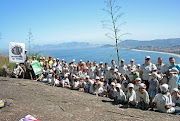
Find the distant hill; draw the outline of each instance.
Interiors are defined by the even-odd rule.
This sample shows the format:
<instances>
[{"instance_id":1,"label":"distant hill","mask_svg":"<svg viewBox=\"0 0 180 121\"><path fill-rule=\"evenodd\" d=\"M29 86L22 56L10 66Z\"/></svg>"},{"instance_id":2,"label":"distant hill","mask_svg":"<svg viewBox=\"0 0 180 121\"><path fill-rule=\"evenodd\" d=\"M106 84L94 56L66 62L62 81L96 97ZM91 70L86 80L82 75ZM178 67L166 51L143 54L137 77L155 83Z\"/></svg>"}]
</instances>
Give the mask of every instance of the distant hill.
<instances>
[{"instance_id":1,"label":"distant hill","mask_svg":"<svg viewBox=\"0 0 180 121\"><path fill-rule=\"evenodd\" d=\"M136 48L142 46L152 46L167 47L173 46L177 45L176 46L180 45L180 38L172 38L170 39L159 39L147 41L131 40L126 40L118 44L120 48L121 47ZM107 44L102 46L100 47L115 47L115 44Z\"/></svg>"},{"instance_id":2,"label":"distant hill","mask_svg":"<svg viewBox=\"0 0 180 121\"><path fill-rule=\"evenodd\" d=\"M87 42L66 42L68 43L63 43L55 45L51 44L44 45L40 46L42 45L36 45L32 48L35 50L56 50L63 49L67 49L72 48L70 49L81 48L88 48L99 47L99 45L91 44Z\"/></svg>"}]
</instances>

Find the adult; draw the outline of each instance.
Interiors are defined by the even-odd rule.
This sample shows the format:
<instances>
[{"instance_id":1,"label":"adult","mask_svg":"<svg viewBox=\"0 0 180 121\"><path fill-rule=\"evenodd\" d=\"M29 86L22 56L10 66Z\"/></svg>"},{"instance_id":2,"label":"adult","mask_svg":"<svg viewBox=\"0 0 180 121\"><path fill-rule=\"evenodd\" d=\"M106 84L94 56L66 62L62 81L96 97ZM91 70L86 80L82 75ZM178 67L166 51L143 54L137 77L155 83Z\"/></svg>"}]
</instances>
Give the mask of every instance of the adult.
<instances>
[{"instance_id":1,"label":"adult","mask_svg":"<svg viewBox=\"0 0 180 121\"><path fill-rule=\"evenodd\" d=\"M146 56L145 59L145 63L141 65L140 70L140 78L141 78L143 83L145 83L147 88L146 88L148 91L149 87L149 80L148 82L149 78L149 74L152 73L152 70L157 67L155 65L151 63L150 58L150 56Z\"/></svg>"},{"instance_id":2,"label":"adult","mask_svg":"<svg viewBox=\"0 0 180 121\"><path fill-rule=\"evenodd\" d=\"M168 81L167 75L168 73L168 68L163 62L163 58L162 57L158 57L158 60L156 65L158 72L156 73L160 74L162 79L160 80L160 84L162 84L166 83L167 85Z\"/></svg>"},{"instance_id":3,"label":"adult","mask_svg":"<svg viewBox=\"0 0 180 121\"><path fill-rule=\"evenodd\" d=\"M167 68L170 70L171 69L174 67L177 68L178 72L179 70L179 73L175 72L171 72L169 71L169 75L169 79L171 79L173 74L178 74L179 78L177 82L179 88L180 86L180 69L180 65L176 64L175 63L175 58L174 57L170 57L169 60L170 66Z\"/></svg>"},{"instance_id":4,"label":"adult","mask_svg":"<svg viewBox=\"0 0 180 121\"><path fill-rule=\"evenodd\" d=\"M19 63L16 63L16 65L13 71L12 76L12 77L17 78L22 78L23 76L23 69L20 67Z\"/></svg>"},{"instance_id":5,"label":"adult","mask_svg":"<svg viewBox=\"0 0 180 121\"><path fill-rule=\"evenodd\" d=\"M127 66L125 64L125 60L123 59L121 60L121 64L118 69L118 70L121 74L125 75L127 70Z\"/></svg>"}]
</instances>

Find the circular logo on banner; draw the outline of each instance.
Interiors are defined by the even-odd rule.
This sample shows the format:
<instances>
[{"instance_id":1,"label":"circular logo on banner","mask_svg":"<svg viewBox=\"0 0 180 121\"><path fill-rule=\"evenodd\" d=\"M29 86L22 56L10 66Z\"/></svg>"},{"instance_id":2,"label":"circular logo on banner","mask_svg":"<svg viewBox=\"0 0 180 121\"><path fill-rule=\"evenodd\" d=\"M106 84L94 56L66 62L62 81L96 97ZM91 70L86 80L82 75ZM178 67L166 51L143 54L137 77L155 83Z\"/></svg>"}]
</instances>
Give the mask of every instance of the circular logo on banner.
<instances>
[{"instance_id":1,"label":"circular logo on banner","mask_svg":"<svg viewBox=\"0 0 180 121\"><path fill-rule=\"evenodd\" d=\"M15 55L21 55L21 54L23 51L22 47L18 45L14 45L16 46L12 47L11 52Z\"/></svg>"}]
</instances>

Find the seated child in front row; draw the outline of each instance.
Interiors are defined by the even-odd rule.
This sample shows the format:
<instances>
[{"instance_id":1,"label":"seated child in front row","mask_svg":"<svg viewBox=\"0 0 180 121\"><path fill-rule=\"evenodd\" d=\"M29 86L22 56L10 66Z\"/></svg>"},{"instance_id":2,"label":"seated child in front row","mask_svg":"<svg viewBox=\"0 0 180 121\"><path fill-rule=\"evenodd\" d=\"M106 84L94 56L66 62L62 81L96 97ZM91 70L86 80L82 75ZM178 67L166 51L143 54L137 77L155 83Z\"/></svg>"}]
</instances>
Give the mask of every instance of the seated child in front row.
<instances>
[{"instance_id":1,"label":"seated child in front row","mask_svg":"<svg viewBox=\"0 0 180 121\"><path fill-rule=\"evenodd\" d=\"M173 106L175 106L180 107L180 93L178 89L179 88L174 88L172 91L172 98Z\"/></svg>"},{"instance_id":2,"label":"seated child in front row","mask_svg":"<svg viewBox=\"0 0 180 121\"><path fill-rule=\"evenodd\" d=\"M149 106L149 95L147 91L146 90L146 85L143 83L142 82L139 86L139 91L136 92L136 100L138 104L138 108L144 110L148 110Z\"/></svg>"},{"instance_id":3,"label":"seated child in front row","mask_svg":"<svg viewBox=\"0 0 180 121\"><path fill-rule=\"evenodd\" d=\"M128 85L128 89L127 96L128 106L132 106L135 107L137 103L136 102L136 92L134 90L134 84L130 83Z\"/></svg>"},{"instance_id":4,"label":"seated child in front row","mask_svg":"<svg viewBox=\"0 0 180 121\"><path fill-rule=\"evenodd\" d=\"M126 99L126 95L124 93L121 88L121 84L118 83L114 86L116 86L116 90L117 90L115 93L115 99L114 100L116 104L124 104Z\"/></svg>"}]
</instances>

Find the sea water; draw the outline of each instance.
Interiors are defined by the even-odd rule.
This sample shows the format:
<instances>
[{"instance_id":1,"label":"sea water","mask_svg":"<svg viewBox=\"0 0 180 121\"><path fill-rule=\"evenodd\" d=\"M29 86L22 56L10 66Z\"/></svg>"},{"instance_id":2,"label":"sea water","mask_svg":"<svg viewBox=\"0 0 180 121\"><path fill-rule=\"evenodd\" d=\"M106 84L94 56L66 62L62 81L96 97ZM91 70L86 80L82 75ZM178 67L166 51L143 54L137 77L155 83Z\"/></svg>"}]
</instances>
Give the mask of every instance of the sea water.
<instances>
[{"instance_id":1,"label":"sea water","mask_svg":"<svg viewBox=\"0 0 180 121\"><path fill-rule=\"evenodd\" d=\"M117 63L117 59L116 50L113 48L79 48L77 49L68 49L50 50L46 50L41 52L42 54L47 56L51 56L54 58L64 59L69 63L74 59L75 59L77 63L81 58L84 62L87 62L88 60L92 61L96 61L97 63L101 61L105 63L106 62L108 62L110 64L112 59L116 60L116 64ZM158 57L162 57L165 64L169 64L169 57L173 57L176 59L176 63L180 64L180 57L171 54L161 53L151 52L143 51L139 51L124 49L119 49L119 54L120 58L125 60L125 64L129 64L131 59L133 59L135 60L135 64L143 64L145 61L145 56L151 56L151 62L156 64L157 62Z\"/></svg>"}]
</instances>

